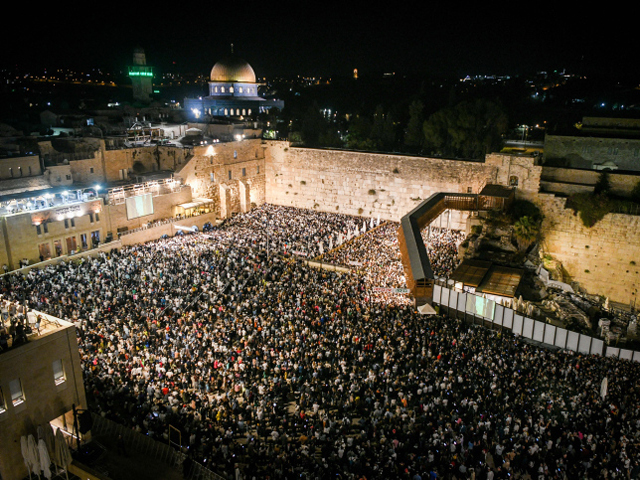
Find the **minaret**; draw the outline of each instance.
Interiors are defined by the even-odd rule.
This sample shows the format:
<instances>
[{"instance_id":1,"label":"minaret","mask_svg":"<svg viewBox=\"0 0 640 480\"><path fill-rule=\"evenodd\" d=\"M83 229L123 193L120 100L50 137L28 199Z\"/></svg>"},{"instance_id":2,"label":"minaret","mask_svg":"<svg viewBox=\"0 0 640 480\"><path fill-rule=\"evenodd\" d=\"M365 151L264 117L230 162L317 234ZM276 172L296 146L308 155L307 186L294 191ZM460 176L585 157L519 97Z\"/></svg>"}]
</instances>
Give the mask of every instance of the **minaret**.
<instances>
[{"instance_id":1,"label":"minaret","mask_svg":"<svg viewBox=\"0 0 640 480\"><path fill-rule=\"evenodd\" d=\"M129 76L132 82L134 100L144 103L151 103L153 68L146 65L146 58L143 48L137 47L134 52L133 61L134 65L129 67Z\"/></svg>"}]
</instances>

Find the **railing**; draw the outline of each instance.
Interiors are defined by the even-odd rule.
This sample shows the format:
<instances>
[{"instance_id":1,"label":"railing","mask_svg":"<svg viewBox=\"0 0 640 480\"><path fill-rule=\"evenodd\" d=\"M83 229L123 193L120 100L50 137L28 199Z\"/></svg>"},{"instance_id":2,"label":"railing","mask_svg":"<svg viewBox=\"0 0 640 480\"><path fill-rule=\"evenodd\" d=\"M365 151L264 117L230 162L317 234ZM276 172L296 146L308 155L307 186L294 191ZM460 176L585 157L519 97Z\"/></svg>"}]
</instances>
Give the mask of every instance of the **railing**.
<instances>
[{"instance_id":1,"label":"railing","mask_svg":"<svg viewBox=\"0 0 640 480\"><path fill-rule=\"evenodd\" d=\"M118 205L124 203L126 198L149 193L155 196L158 195L173 193L184 187L180 182L171 178L172 179L166 179L138 184L131 184L126 186L110 188L107 193L108 201L109 205Z\"/></svg>"},{"instance_id":2,"label":"railing","mask_svg":"<svg viewBox=\"0 0 640 480\"><path fill-rule=\"evenodd\" d=\"M126 448L137 452L148 457L164 462L170 467L176 469L183 469L183 464L187 458L185 454L173 448L167 443L163 443L137 431L96 414L92 413L93 424L91 431L93 437L102 436L113 438L117 438L121 436ZM224 477L212 471L195 461L190 461L188 471L184 473L184 480L229 480Z\"/></svg>"}]
</instances>

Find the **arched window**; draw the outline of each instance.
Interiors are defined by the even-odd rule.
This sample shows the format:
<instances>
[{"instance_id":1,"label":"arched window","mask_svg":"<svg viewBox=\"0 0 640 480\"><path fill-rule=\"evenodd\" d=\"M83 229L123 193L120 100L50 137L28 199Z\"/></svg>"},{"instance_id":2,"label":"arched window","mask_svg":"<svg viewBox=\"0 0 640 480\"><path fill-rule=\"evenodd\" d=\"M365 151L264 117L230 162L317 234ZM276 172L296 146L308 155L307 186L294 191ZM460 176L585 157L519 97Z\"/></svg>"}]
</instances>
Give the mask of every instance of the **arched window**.
<instances>
[{"instance_id":1,"label":"arched window","mask_svg":"<svg viewBox=\"0 0 640 480\"><path fill-rule=\"evenodd\" d=\"M218 88L216 85L214 88L214 92L217 93L218 93Z\"/></svg>"},{"instance_id":2,"label":"arched window","mask_svg":"<svg viewBox=\"0 0 640 480\"><path fill-rule=\"evenodd\" d=\"M243 116L246 115L246 110L244 109L242 109L242 114Z\"/></svg>"},{"instance_id":3,"label":"arched window","mask_svg":"<svg viewBox=\"0 0 640 480\"><path fill-rule=\"evenodd\" d=\"M239 90L239 93L243 93L243 87L240 86L238 90Z\"/></svg>"},{"instance_id":4,"label":"arched window","mask_svg":"<svg viewBox=\"0 0 640 480\"><path fill-rule=\"evenodd\" d=\"M224 115L227 116L229 115L228 109L225 108L224 111Z\"/></svg>"},{"instance_id":5,"label":"arched window","mask_svg":"<svg viewBox=\"0 0 640 480\"><path fill-rule=\"evenodd\" d=\"M232 85L229 89L229 93L234 93L234 88Z\"/></svg>"},{"instance_id":6,"label":"arched window","mask_svg":"<svg viewBox=\"0 0 640 480\"><path fill-rule=\"evenodd\" d=\"M221 93L225 93L225 88L226 87L222 86L219 88L221 89Z\"/></svg>"},{"instance_id":7,"label":"arched window","mask_svg":"<svg viewBox=\"0 0 640 480\"><path fill-rule=\"evenodd\" d=\"M251 115L252 113L251 109L248 109L248 115Z\"/></svg>"}]
</instances>

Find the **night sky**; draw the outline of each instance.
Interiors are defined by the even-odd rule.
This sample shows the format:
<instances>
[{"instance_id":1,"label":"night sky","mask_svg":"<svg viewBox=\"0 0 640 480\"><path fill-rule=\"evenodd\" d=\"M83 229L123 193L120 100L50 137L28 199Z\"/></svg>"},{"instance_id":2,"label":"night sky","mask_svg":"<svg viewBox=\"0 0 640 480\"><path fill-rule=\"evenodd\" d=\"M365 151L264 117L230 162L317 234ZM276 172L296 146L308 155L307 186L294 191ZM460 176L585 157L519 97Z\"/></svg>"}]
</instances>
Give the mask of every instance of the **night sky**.
<instances>
[{"instance_id":1,"label":"night sky","mask_svg":"<svg viewBox=\"0 0 640 480\"><path fill-rule=\"evenodd\" d=\"M129 4L128 8L85 3L80 9L60 4L42 8L24 17L21 31L2 28L3 53L0 59L2 66L13 65L82 68L124 69L131 63L134 46L139 45L146 51L148 63L163 71L208 73L215 63L229 52L232 42L236 53L250 63L259 77L298 74L310 76L350 75L355 67L363 75L385 72L449 75L514 74L565 68L576 73L598 73L633 80L640 77L639 46L631 13L574 12L546 11L547 4L496 7L485 2L468 9L463 2L450 6L435 6L428 2L395 5L388 3L381 7L330 4L334 9L299 7L317 2L299 2L281 10L269 9L269 4L256 8L249 2L232 2L225 8L217 2L184 2L168 10L156 4Z\"/></svg>"}]
</instances>

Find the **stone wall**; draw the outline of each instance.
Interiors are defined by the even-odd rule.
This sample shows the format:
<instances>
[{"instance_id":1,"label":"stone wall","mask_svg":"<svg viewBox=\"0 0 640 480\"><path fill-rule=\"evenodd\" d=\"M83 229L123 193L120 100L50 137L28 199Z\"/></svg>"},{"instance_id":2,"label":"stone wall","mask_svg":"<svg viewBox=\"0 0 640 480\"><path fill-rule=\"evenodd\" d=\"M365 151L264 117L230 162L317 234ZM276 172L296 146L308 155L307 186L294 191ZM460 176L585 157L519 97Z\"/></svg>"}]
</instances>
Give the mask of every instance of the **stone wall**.
<instances>
[{"instance_id":1,"label":"stone wall","mask_svg":"<svg viewBox=\"0 0 640 480\"><path fill-rule=\"evenodd\" d=\"M401 217L414 208L423 200L437 192L477 193L488 183L495 183L502 165L485 162L477 162L346 151L294 148L283 142L270 142L265 161L266 175L266 202L288 206L372 217L379 217L384 220L399 221Z\"/></svg>"},{"instance_id":2,"label":"stone wall","mask_svg":"<svg viewBox=\"0 0 640 480\"><path fill-rule=\"evenodd\" d=\"M39 156L35 155L29 155L31 156L12 157L2 158L0 161L0 180L3 180L16 178L41 175L42 171Z\"/></svg>"},{"instance_id":3,"label":"stone wall","mask_svg":"<svg viewBox=\"0 0 640 480\"><path fill-rule=\"evenodd\" d=\"M213 200L215 210L220 218L225 218L234 213L245 212L253 206L265 203L265 146L260 139L225 143L194 148L190 159L176 171L175 176L191 186L194 198L205 198Z\"/></svg>"},{"instance_id":4,"label":"stone wall","mask_svg":"<svg viewBox=\"0 0 640 480\"><path fill-rule=\"evenodd\" d=\"M143 147L108 150L103 150L101 155L104 155L104 181L109 182L116 182L121 180L120 173L121 170L127 170L129 178L132 178L136 171L143 173L159 171L173 171L177 170L188 161L192 153L192 149L186 149L174 147L162 146L153 146L149 147ZM81 163L83 167L90 168L89 163ZM76 163L88 162L84 160Z\"/></svg>"},{"instance_id":5,"label":"stone wall","mask_svg":"<svg viewBox=\"0 0 640 480\"><path fill-rule=\"evenodd\" d=\"M579 192L592 191L599 178L601 172L594 170L574 169L551 167L544 166L542 170L541 186L545 192L564 194L568 195ZM611 189L611 193L618 195L627 196L640 181L640 172L636 173L634 172L618 173L614 171L608 172Z\"/></svg>"},{"instance_id":6,"label":"stone wall","mask_svg":"<svg viewBox=\"0 0 640 480\"><path fill-rule=\"evenodd\" d=\"M562 166L576 168L591 169L595 165L612 162L621 170L640 171L640 139L617 138L578 136L564 136L546 135L545 140L544 151L545 161L555 166Z\"/></svg>"},{"instance_id":7,"label":"stone wall","mask_svg":"<svg viewBox=\"0 0 640 480\"><path fill-rule=\"evenodd\" d=\"M539 194L536 201L545 217L543 224L544 239L543 250L562 263L572 280L576 281L590 293L605 295L613 301L627 304L635 302L640 284L640 216L609 214L591 228L586 228L578 216L570 209L565 208L566 199L549 194Z\"/></svg>"}]
</instances>

